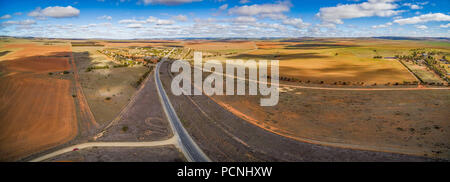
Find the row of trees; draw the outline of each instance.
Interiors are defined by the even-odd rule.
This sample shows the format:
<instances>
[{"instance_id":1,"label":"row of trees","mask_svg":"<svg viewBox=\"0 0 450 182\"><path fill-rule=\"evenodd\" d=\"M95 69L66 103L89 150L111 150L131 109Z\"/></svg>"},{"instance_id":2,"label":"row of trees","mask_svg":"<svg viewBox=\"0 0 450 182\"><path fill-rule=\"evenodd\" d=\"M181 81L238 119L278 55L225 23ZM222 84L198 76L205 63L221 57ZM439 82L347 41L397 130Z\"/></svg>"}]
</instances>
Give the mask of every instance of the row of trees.
<instances>
[{"instance_id":1,"label":"row of trees","mask_svg":"<svg viewBox=\"0 0 450 182\"><path fill-rule=\"evenodd\" d=\"M440 76L442 78L448 82L447 75L447 71L444 66L440 66L440 61L438 61L436 57L440 55L445 54L443 52L431 49L427 49L422 48L418 49L411 49L410 51L410 55L396 55L395 57L399 59L401 61L411 61L415 64L423 64ZM442 59L446 60L446 56L445 55L441 57L443 58Z\"/></svg>"}]
</instances>

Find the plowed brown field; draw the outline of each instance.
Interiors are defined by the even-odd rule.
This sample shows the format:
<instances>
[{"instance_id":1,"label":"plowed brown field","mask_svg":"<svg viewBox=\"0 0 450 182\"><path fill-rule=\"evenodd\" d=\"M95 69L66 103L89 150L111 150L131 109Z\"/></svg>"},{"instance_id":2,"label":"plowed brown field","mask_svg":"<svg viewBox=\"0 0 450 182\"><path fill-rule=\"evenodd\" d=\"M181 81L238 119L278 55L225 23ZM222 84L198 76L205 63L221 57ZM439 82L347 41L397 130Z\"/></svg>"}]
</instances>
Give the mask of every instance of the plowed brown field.
<instances>
[{"instance_id":1,"label":"plowed brown field","mask_svg":"<svg viewBox=\"0 0 450 182\"><path fill-rule=\"evenodd\" d=\"M71 90L72 88L70 79L60 79L49 76L47 72L70 70L68 59L70 52L70 46L46 46L35 44L12 44L4 46L10 48L20 48L20 49L2 58L0 62L0 68L2 72L6 72L5 76L0 77L0 161L13 161L64 143L72 139L76 136L78 127L76 117L76 113L74 101Z\"/></svg>"}]
</instances>

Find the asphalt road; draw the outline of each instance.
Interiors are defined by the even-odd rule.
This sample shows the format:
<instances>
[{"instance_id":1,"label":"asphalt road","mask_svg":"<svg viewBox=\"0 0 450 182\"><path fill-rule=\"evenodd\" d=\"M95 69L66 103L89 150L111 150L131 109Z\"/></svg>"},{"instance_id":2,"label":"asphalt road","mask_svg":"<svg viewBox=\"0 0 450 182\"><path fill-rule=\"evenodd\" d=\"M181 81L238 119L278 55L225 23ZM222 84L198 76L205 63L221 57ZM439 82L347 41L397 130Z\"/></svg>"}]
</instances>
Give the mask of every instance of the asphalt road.
<instances>
[{"instance_id":1,"label":"asphalt road","mask_svg":"<svg viewBox=\"0 0 450 182\"><path fill-rule=\"evenodd\" d=\"M207 162L211 161L198 146L184 128L173 107L170 102L166 93L162 85L160 78L160 68L161 64L165 62L167 58L163 58L162 61L157 64L155 72L155 80L157 87L158 93L160 97L163 107L169 121L174 132L175 137L179 138L179 146L182 150L188 160L194 162Z\"/></svg>"}]
</instances>

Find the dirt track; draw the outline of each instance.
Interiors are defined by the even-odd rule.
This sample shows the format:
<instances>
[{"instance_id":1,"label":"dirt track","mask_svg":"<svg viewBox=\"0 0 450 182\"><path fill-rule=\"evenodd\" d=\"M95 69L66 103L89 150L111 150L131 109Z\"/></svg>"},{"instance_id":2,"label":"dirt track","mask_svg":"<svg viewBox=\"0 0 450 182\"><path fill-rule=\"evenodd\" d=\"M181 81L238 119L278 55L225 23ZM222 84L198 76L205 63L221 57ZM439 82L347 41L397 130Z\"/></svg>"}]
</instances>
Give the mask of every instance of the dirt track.
<instances>
[{"instance_id":1,"label":"dirt track","mask_svg":"<svg viewBox=\"0 0 450 182\"><path fill-rule=\"evenodd\" d=\"M141 147L137 148L129 147L94 147L76 151L69 152L53 158L47 160L44 162L70 161L73 162L112 162L110 161L119 162L184 162L185 160L183 156L178 149L171 145L166 146L150 147Z\"/></svg>"},{"instance_id":2,"label":"dirt track","mask_svg":"<svg viewBox=\"0 0 450 182\"><path fill-rule=\"evenodd\" d=\"M78 105L78 110L79 116L78 120L81 127L80 128L80 132L81 136L86 136L93 133L99 126L96 121L90 108L88 104L84 93L79 80L79 70L77 69L76 62L74 58L72 50L71 50L69 55L74 77L74 83L75 91L77 96L76 100Z\"/></svg>"}]
</instances>

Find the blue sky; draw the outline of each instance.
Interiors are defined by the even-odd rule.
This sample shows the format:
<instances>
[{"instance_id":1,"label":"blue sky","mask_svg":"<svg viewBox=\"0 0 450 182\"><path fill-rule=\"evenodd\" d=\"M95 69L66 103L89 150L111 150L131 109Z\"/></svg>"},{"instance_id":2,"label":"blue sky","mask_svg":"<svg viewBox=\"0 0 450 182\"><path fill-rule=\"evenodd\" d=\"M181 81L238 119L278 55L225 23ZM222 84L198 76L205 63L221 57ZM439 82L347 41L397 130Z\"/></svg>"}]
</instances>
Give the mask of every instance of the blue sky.
<instances>
[{"instance_id":1,"label":"blue sky","mask_svg":"<svg viewBox=\"0 0 450 182\"><path fill-rule=\"evenodd\" d=\"M301 37L305 36L322 37L350 37L395 36L442 37L450 37L450 1L446 0L296 0L282 0L278 1L258 0L89 0L78 0L73 1L63 0L22 0L10 1L0 0L0 35L63 38L99 38L120 39L143 38L219 37Z\"/></svg>"}]
</instances>

